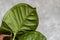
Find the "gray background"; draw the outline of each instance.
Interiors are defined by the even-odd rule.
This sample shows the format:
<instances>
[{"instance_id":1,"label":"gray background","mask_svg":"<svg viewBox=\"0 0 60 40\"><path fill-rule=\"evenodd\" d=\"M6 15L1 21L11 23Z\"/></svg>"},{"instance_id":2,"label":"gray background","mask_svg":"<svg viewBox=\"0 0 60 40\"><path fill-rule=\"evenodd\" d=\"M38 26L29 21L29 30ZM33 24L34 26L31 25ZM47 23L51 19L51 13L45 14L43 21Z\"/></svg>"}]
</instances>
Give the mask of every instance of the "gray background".
<instances>
[{"instance_id":1,"label":"gray background","mask_svg":"<svg viewBox=\"0 0 60 40\"><path fill-rule=\"evenodd\" d=\"M37 31L39 31L47 37L47 40L60 40L60 0L0 0L0 25L2 20L2 19L4 15L7 11L8 10L13 6L19 3L26 3L34 7L36 7L39 18L39 25L37 29Z\"/></svg>"}]
</instances>

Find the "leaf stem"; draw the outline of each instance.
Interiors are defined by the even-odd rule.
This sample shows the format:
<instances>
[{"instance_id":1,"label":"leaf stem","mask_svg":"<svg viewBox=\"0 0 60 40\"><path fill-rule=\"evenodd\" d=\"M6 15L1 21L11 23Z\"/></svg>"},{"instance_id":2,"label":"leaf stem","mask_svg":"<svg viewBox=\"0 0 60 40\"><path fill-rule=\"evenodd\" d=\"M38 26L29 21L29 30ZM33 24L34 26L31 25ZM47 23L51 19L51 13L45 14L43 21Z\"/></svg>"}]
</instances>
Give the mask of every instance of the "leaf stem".
<instances>
[{"instance_id":1,"label":"leaf stem","mask_svg":"<svg viewBox=\"0 0 60 40\"><path fill-rule=\"evenodd\" d=\"M14 33L13 40L15 40L16 34L17 33Z\"/></svg>"}]
</instances>

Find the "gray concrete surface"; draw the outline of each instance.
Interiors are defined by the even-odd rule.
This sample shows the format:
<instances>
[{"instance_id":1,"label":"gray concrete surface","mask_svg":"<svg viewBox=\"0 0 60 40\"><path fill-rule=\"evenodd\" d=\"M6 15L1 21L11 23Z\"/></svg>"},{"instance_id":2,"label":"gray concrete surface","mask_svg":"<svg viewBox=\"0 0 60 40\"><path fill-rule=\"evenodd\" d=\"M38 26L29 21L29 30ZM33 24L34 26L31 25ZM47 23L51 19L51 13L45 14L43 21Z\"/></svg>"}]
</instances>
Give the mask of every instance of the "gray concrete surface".
<instances>
[{"instance_id":1,"label":"gray concrete surface","mask_svg":"<svg viewBox=\"0 0 60 40\"><path fill-rule=\"evenodd\" d=\"M37 29L37 31L39 31L47 37L47 40L60 40L60 0L0 0L0 25L2 20L2 19L4 15L7 11L8 10L13 6L19 3L26 3L34 7L36 7L39 18L39 25Z\"/></svg>"}]
</instances>

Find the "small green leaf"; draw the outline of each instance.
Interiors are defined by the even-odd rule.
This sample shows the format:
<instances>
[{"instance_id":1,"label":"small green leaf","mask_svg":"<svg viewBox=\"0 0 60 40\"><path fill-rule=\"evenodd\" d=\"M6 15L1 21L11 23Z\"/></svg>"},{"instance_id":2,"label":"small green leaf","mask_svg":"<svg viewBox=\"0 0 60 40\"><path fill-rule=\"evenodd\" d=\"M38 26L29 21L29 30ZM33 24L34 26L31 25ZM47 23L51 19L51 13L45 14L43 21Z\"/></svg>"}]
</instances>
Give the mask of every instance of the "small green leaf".
<instances>
[{"instance_id":1,"label":"small green leaf","mask_svg":"<svg viewBox=\"0 0 60 40\"><path fill-rule=\"evenodd\" d=\"M11 30L15 33L19 31L28 30L35 30L38 24L38 17L36 11L36 9L26 4L22 3L23 4L19 4L10 9L6 14L3 19L3 23L4 21L6 23ZM1 24L3 25L4 23Z\"/></svg>"},{"instance_id":2,"label":"small green leaf","mask_svg":"<svg viewBox=\"0 0 60 40\"><path fill-rule=\"evenodd\" d=\"M27 33L26 33L23 35L19 37L18 36L18 40L46 40L46 37L42 34L40 32L32 31Z\"/></svg>"},{"instance_id":3,"label":"small green leaf","mask_svg":"<svg viewBox=\"0 0 60 40\"><path fill-rule=\"evenodd\" d=\"M36 29L38 25L38 16L36 10L37 9L30 6L27 4L22 3L20 4L19 4L11 8L5 15L3 19L2 26L3 27L6 29L8 29L10 31L14 34L13 39L14 40L16 35L17 34L21 31L25 32L27 30L36 30Z\"/></svg>"}]
</instances>

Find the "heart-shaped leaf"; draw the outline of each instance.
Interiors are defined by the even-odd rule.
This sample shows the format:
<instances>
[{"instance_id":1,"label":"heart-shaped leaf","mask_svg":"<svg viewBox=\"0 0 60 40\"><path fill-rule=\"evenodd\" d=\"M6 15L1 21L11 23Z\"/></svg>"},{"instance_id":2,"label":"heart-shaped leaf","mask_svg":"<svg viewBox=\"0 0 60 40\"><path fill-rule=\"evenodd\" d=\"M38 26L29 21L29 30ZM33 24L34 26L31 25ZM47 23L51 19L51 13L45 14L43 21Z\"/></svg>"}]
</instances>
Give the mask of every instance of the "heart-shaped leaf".
<instances>
[{"instance_id":1,"label":"heart-shaped leaf","mask_svg":"<svg viewBox=\"0 0 60 40\"><path fill-rule=\"evenodd\" d=\"M11 8L6 14L3 19L2 26L2 27L6 27L5 28L10 30L10 32L11 30L14 35L13 40L14 40L17 33L21 31L31 30L35 30L37 28L38 24L38 16L36 10L37 9L30 6L27 4L22 3L20 4L19 4ZM6 25L5 26L5 24L6 24Z\"/></svg>"},{"instance_id":2,"label":"heart-shaped leaf","mask_svg":"<svg viewBox=\"0 0 60 40\"><path fill-rule=\"evenodd\" d=\"M46 40L46 37L42 34L39 32L35 31L31 31L31 32L26 33L17 39L20 40Z\"/></svg>"}]
</instances>

